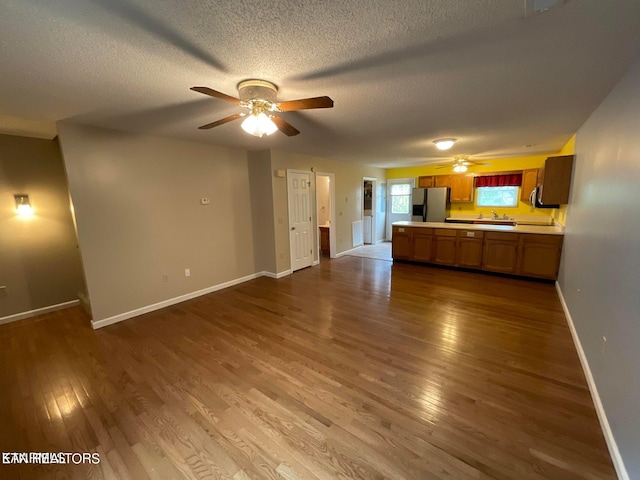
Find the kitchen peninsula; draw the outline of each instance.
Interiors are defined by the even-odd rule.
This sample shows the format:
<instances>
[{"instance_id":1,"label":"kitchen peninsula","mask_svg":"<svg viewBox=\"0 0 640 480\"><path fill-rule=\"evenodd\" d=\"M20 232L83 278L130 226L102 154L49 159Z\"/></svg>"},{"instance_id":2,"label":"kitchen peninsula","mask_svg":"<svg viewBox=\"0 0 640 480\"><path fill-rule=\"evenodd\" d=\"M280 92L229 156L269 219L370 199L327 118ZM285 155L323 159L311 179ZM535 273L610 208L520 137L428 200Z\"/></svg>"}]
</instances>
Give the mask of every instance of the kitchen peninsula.
<instances>
[{"instance_id":1,"label":"kitchen peninsula","mask_svg":"<svg viewBox=\"0 0 640 480\"><path fill-rule=\"evenodd\" d=\"M395 260L434 264L552 280L557 278L564 232L564 228L560 226L464 224L431 222L403 222L394 222L392 237L392 255Z\"/></svg>"}]
</instances>

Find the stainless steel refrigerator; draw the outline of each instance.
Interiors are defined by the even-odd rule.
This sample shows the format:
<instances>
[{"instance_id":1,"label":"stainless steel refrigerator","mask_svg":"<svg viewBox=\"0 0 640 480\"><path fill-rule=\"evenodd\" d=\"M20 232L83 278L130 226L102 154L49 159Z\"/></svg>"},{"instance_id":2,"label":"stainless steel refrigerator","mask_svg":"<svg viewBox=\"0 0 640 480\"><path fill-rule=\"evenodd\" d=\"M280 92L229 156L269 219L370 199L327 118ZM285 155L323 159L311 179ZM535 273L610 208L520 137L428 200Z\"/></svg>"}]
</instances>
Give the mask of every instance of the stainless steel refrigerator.
<instances>
[{"instance_id":1,"label":"stainless steel refrigerator","mask_svg":"<svg viewBox=\"0 0 640 480\"><path fill-rule=\"evenodd\" d=\"M449 213L449 195L448 188L414 188L412 191L412 221L417 222L444 222Z\"/></svg>"}]
</instances>

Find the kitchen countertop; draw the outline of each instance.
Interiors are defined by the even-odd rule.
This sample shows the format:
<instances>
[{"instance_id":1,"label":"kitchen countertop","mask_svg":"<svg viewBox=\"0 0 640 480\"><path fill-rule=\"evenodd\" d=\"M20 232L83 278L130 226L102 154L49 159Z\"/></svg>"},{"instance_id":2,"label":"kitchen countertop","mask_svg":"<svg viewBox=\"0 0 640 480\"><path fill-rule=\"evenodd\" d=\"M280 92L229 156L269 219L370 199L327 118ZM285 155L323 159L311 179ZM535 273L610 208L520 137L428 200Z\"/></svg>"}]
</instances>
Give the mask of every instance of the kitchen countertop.
<instances>
[{"instance_id":1,"label":"kitchen countertop","mask_svg":"<svg viewBox=\"0 0 640 480\"><path fill-rule=\"evenodd\" d=\"M476 224L449 223L439 222L423 222L402 221L391 224L394 226L418 227L437 228L441 228L457 230L470 230L489 231L502 232L525 233L537 234L560 235L564 235L564 227L559 225L549 226L525 225L498 225Z\"/></svg>"}]
</instances>

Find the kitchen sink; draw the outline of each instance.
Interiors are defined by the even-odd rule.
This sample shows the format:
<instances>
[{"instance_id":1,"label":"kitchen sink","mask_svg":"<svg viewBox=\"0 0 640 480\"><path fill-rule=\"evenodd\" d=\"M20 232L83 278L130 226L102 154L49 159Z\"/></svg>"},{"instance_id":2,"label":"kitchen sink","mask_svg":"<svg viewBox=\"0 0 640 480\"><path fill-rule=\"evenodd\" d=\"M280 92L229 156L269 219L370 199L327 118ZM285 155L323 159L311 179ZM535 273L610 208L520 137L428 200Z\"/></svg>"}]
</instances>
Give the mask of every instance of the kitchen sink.
<instances>
[{"instance_id":1,"label":"kitchen sink","mask_svg":"<svg viewBox=\"0 0 640 480\"><path fill-rule=\"evenodd\" d=\"M445 223L453 223L474 224L497 225L510 225L515 226L517 222L513 219L502 219L480 218L475 219L471 218L459 218L452 217L445 219Z\"/></svg>"}]
</instances>

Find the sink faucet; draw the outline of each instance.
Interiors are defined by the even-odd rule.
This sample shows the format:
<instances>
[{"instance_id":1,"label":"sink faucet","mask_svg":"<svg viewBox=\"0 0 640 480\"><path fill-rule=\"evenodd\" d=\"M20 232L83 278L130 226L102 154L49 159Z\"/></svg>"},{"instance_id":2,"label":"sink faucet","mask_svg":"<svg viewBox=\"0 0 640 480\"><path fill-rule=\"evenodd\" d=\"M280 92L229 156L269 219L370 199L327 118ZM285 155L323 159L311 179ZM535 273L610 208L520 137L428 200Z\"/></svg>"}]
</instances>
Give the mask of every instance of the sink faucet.
<instances>
[{"instance_id":1,"label":"sink faucet","mask_svg":"<svg viewBox=\"0 0 640 480\"><path fill-rule=\"evenodd\" d=\"M491 209L492 219L497 220L499 218L497 213L495 209Z\"/></svg>"}]
</instances>

